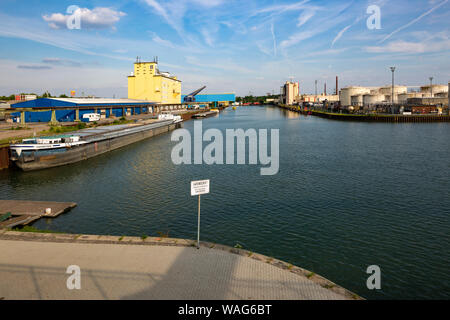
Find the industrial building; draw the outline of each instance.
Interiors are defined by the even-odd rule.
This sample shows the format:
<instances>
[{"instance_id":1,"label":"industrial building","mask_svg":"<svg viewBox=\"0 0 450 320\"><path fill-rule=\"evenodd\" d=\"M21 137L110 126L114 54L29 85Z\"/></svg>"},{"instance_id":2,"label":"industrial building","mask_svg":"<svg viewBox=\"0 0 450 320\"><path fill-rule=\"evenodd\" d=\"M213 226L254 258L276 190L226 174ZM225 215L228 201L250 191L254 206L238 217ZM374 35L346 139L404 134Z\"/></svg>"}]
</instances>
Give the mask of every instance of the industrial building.
<instances>
[{"instance_id":1,"label":"industrial building","mask_svg":"<svg viewBox=\"0 0 450 320\"><path fill-rule=\"evenodd\" d=\"M232 103L236 101L236 97L235 93L223 93L219 94L199 94L195 95L195 102L200 104L205 103L205 104L209 104L211 103L216 105L217 106L227 106ZM181 97L182 101L188 95L182 95Z\"/></svg>"},{"instance_id":2,"label":"industrial building","mask_svg":"<svg viewBox=\"0 0 450 320\"><path fill-rule=\"evenodd\" d=\"M286 81L286 82L281 88L281 93L280 100L282 104L288 105L292 105L297 102L298 102L299 98L300 91L299 88L299 83L297 82Z\"/></svg>"},{"instance_id":3,"label":"industrial building","mask_svg":"<svg viewBox=\"0 0 450 320\"><path fill-rule=\"evenodd\" d=\"M116 117L145 113L153 113L158 106L153 102L141 100L120 99L76 98L42 98L16 103L11 105L11 109L20 111L11 114L11 119L16 122L26 123L27 122L59 122L88 121L83 119L83 115L89 113L99 113L101 118Z\"/></svg>"},{"instance_id":4,"label":"industrial building","mask_svg":"<svg viewBox=\"0 0 450 320\"><path fill-rule=\"evenodd\" d=\"M159 71L157 59L152 62L141 62L139 58L134 64L134 71L128 78L128 99L146 100L162 104L181 104L181 81L167 72L163 72Z\"/></svg>"}]
</instances>

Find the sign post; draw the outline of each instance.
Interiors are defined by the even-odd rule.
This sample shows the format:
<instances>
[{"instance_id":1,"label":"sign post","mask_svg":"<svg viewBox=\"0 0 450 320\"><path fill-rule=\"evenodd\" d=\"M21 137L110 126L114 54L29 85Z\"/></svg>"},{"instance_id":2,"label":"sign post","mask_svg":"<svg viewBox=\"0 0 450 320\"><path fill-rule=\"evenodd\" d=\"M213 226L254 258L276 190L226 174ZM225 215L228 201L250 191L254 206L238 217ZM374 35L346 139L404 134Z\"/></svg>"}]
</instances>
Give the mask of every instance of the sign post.
<instances>
[{"instance_id":1,"label":"sign post","mask_svg":"<svg viewBox=\"0 0 450 320\"><path fill-rule=\"evenodd\" d=\"M201 204L200 199L201 201L200 196L203 194L208 194L210 190L210 180L203 180L199 181L191 181L191 196L195 196L198 195L198 224L197 245L197 249L199 249L200 233L200 206Z\"/></svg>"}]
</instances>

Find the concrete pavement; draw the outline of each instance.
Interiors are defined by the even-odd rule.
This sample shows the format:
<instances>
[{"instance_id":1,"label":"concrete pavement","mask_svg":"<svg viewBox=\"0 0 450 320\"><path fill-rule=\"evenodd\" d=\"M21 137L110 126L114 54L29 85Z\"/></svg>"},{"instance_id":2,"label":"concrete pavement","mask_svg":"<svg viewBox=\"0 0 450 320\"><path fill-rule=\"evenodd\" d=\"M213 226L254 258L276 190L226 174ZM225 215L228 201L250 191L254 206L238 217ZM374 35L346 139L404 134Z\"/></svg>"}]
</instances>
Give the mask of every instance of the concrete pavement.
<instances>
[{"instance_id":1,"label":"concrete pavement","mask_svg":"<svg viewBox=\"0 0 450 320\"><path fill-rule=\"evenodd\" d=\"M302 269L288 265L283 268L276 260L242 250L237 253L233 248L204 244L197 250L189 240L164 239L154 238L148 239L93 236L38 234L29 234L7 231L0 234L0 298L9 299L177 299L190 300L205 299L234 300L257 299L285 299L289 300L316 299L350 299L356 297L346 290L328 282L318 281L304 275ZM81 271L81 289L68 290L66 283L71 274L65 273L69 265L78 265Z\"/></svg>"}]
</instances>

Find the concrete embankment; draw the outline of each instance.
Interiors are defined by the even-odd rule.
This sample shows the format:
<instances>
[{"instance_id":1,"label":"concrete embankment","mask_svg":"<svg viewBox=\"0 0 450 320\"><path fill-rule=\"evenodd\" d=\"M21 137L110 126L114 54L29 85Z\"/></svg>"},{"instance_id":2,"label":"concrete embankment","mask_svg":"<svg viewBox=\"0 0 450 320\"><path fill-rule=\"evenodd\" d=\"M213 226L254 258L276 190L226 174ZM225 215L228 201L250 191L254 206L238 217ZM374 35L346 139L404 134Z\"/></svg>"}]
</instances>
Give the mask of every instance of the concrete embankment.
<instances>
[{"instance_id":1,"label":"concrete embankment","mask_svg":"<svg viewBox=\"0 0 450 320\"><path fill-rule=\"evenodd\" d=\"M0 230L0 296L5 299L173 299L194 300L198 299L253 300L277 299L296 300L326 299L331 300L362 299L356 295L323 278L308 271L275 259L248 251L210 243L202 242L199 250L195 248L195 242L191 240L166 238L144 238L90 235L30 233ZM70 265L80 266L81 275L81 289L69 290L66 285L69 275L65 272Z\"/></svg>"},{"instance_id":2,"label":"concrete embankment","mask_svg":"<svg viewBox=\"0 0 450 320\"><path fill-rule=\"evenodd\" d=\"M306 115L311 115L333 120L352 121L379 122L393 122L397 123L412 122L420 123L437 122L450 122L450 115L398 115L376 114L370 114L364 115L356 114L334 113L322 111L314 110L305 110L300 107L296 106L278 105L278 107L291 111L297 112Z\"/></svg>"}]
</instances>

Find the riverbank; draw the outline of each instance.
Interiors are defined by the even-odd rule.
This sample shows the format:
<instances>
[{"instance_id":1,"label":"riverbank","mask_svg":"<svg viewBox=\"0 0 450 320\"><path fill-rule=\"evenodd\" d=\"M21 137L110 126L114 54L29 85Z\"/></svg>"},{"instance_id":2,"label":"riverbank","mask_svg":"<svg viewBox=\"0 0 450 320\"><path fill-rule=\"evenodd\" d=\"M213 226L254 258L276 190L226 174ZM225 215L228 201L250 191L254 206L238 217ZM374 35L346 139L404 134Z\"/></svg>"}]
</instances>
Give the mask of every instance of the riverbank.
<instances>
[{"instance_id":1,"label":"riverbank","mask_svg":"<svg viewBox=\"0 0 450 320\"><path fill-rule=\"evenodd\" d=\"M166 238L88 235L74 234L32 233L0 230L0 272L2 280L0 284L0 299L177 299L190 300L202 299L247 300L285 299L290 300L345 300L352 299L361 300L359 296L316 274L276 259L241 249L201 241L200 249L196 249L194 240ZM65 271L69 265L79 265L81 270L81 290L69 290L65 287L68 276Z\"/></svg>"},{"instance_id":2,"label":"riverbank","mask_svg":"<svg viewBox=\"0 0 450 320\"><path fill-rule=\"evenodd\" d=\"M281 105L281 104L277 106L282 109L300 113L304 115L311 115L333 120L352 121L377 122L394 122L398 123L413 122L417 123L440 122L450 122L450 115L399 115L377 114L355 114L335 113L323 111L313 110L305 110L298 106Z\"/></svg>"}]
</instances>

